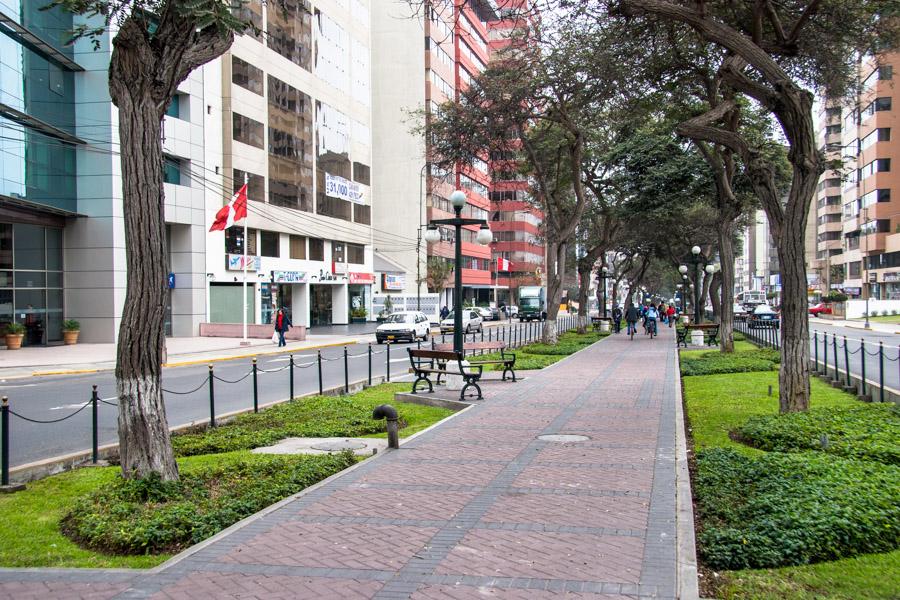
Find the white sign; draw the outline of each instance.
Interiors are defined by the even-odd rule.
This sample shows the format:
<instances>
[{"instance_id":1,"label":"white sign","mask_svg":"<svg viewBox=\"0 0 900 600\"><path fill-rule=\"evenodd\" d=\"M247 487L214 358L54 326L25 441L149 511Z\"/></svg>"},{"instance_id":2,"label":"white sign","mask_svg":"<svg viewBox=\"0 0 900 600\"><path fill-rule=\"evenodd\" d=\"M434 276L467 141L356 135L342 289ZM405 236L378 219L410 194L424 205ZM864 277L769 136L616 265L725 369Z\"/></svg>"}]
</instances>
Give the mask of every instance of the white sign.
<instances>
[{"instance_id":1,"label":"white sign","mask_svg":"<svg viewBox=\"0 0 900 600\"><path fill-rule=\"evenodd\" d=\"M342 177L325 173L325 195L353 202L359 204L364 204L364 197L362 187L358 183L350 181Z\"/></svg>"},{"instance_id":2,"label":"white sign","mask_svg":"<svg viewBox=\"0 0 900 600\"><path fill-rule=\"evenodd\" d=\"M391 274L385 273L383 276L383 290L402 290L405 286L405 275Z\"/></svg>"},{"instance_id":3,"label":"white sign","mask_svg":"<svg viewBox=\"0 0 900 600\"><path fill-rule=\"evenodd\" d=\"M273 283L305 283L307 279L307 273L298 271L273 271Z\"/></svg>"},{"instance_id":4,"label":"white sign","mask_svg":"<svg viewBox=\"0 0 900 600\"><path fill-rule=\"evenodd\" d=\"M237 254L228 254L226 266L227 270L232 270L243 271L243 262L244 256ZM261 258L258 256L247 256L247 271L258 271L261 267Z\"/></svg>"}]
</instances>

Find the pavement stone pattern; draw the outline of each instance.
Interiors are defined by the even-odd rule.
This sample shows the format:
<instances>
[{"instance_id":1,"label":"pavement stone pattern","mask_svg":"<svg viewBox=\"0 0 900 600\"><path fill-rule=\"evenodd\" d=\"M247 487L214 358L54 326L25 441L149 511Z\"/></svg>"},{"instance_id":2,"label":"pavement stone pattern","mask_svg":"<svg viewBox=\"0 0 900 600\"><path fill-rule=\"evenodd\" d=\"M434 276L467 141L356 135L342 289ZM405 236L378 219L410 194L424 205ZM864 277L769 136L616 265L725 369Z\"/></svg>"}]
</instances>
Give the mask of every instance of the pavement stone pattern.
<instances>
[{"instance_id":1,"label":"pavement stone pattern","mask_svg":"<svg viewBox=\"0 0 900 600\"><path fill-rule=\"evenodd\" d=\"M44 579L39 571L0 570L0 598L148 598L167 600L187 598L290 598L443 599L492 598L503 600L676 598L675 471L676 345L665 331L657 340L612 336L518 383L494 385L484 401L445 423L285 503L157 571L133 573L96 571L67 578L63 569ZM588 441L563 443L537 439L545 434L582 434Z\"/></svg>"}]
</instances>

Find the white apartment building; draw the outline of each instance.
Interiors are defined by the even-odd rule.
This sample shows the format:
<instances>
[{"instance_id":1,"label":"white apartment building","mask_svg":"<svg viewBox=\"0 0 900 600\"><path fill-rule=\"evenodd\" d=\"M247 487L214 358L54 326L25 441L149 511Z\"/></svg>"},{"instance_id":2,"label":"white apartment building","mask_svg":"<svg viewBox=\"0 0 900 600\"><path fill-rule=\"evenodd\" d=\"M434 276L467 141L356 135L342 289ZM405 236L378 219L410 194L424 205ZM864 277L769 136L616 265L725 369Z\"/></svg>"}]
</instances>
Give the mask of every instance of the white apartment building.
<instances>
[{"instance_id":1,"label":"white apartment building","mask_svg":"<svg viewBox=\"0 0 900 600\"><path fill-rule=\"evenodd\" d=\"M204 333L233 336L242 320L242 289L247 289L249 324L269 324L277 307L285 307L298 332L317 325L349 323L352 316L372 315L372 289L375 282L372 244L399 240L393 231L375 231L371 224L375 188L371 182L372 133L370 9L368 0L301 0L277 8L255 0L244 5L244 14L266 33L258 37L251 34L238 37L229 52L222 57L222 83L223 187L219 202L206 206L207 224L232 193L248 181L247 287L243 286L244 227L206 234L206 282L209 292L209 326Z\"/></svg>"}]
</instances>

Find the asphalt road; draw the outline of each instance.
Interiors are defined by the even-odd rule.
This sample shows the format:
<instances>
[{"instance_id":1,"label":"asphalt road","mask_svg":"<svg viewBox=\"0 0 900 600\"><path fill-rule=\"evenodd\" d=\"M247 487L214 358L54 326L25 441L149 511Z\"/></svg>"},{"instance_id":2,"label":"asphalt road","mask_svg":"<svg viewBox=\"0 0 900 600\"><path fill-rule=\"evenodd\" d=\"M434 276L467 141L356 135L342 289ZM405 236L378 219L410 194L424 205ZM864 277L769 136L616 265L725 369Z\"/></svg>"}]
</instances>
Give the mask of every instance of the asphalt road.
<instances>
[{"instance_id":1,"label":"asphalt road","mask_svg":"<svg viewBox=\"0 0 900 600\"><path fill-rule=\"evenodd\" d=\"M0 381L0 395L9 396L11 409L15 414L10 417L10 467L90 449L92 437L92 414L90 405L83 407L91 399L92 385L97 385L101 402L98 409L98 436L100 445L117 442L117 403L113 371L78 375L59 375ZM210 420L209 371L207 364L164 368L163 383L169 426ZM347 378L350 383L367 381L370 346L373 379L384 376L390 371L392 381L408 376L409 359L406 350L408 343L392 344L388 355L388 346L375 344L371 335L361 343L347 346ZM251 358L214 362L214 387L215 411L217 415L253 407ZM258 401L260 405L290 399L289 355L260 356L258 364ZM318 392L317 350L294 353L294 397ZM323 389L344 385L344 347L321 348ZM538 323L519 325L514 321L514 330L505 322L486 324L483 339L505 339L518 346L526 338L540 335ZM65 419L55 423L33 423L20 417L42 421ZM432 337L440 344L442 336L438 333ZM453 338L447 334L445 342L450 343Z\"/></svg>"}]
</instances>

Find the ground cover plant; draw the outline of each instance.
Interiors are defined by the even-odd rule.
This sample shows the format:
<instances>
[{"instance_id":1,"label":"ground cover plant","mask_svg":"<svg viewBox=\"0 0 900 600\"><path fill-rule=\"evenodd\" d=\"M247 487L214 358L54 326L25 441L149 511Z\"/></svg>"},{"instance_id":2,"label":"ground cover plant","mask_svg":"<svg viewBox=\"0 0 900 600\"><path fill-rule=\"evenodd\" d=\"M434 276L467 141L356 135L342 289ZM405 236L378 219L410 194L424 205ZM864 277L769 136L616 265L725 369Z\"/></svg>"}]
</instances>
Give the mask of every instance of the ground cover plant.
<instances>
[{"instance_id":1,"label":"ground cover plant","mask_svg":"<svg viewBox=\"0 0 900 600\"><path fill-rule=\"evenodd\" d=\"M535 343L511 350L516 356L516 370L535 370L544 368L606 337L611 334L591 331L581 334L571 331L560 335L558 344L551 344ZM474 360L495 360L501 357L500 352L474 356ZM486 365L484 371L502 371L502 365Z\"/></svg>"},{"instance_id":2,"label":"ground cover plant","mask_svg":"<svg viewBox=\"0 0 900 600\"><path fill-rule=\"evenodd\" d=\"M780 357L778 351L773 349L752 349L737 351L733 353L724 354L717 351L705 352L701 354L682 356L680 361L681 375L690 376L759 371L771 371L777 369L780 362Z\"/></svg>"},{"instance_id":3,"label":"ground cover plant","mask_svg":"<svg viewBox=\"0 0 900 600\"><path fill-rule=\"evenodd\" d=\"M267 446L287 437L357 437L385 433L385 421L372 419L372 412L375 407L386 402L393 403L394 393L409 390L409 384L382 384L348 396L316 396L300 398L272 406L257 413L246 413L219 427L175 435L171 440L177 456L218 453ZM400 416L401 436L408 436L452 414L448 409L394 402Z\"/></svg>"},{"instance_id":4,"label":"ground cover plant","mask_svg":"<svg viewBox=\"0 0 900 600\"><path fill-rule=\"evenodd\" d=\"M78 544L104 553L125 555L174 553L205 539L264 508L354 464L357 459L349 452L311 456L299 455L268 455L240 452L218 455L214 459L184 463L178 481L162 481L158 476L131 480L118 477L76 500L60 523L63 533Z\"/></svg>"}]
</instances>

